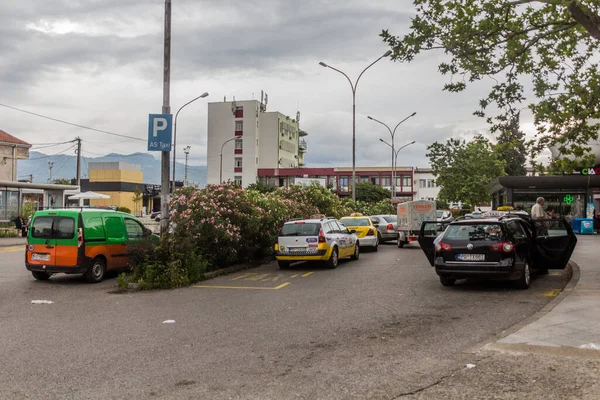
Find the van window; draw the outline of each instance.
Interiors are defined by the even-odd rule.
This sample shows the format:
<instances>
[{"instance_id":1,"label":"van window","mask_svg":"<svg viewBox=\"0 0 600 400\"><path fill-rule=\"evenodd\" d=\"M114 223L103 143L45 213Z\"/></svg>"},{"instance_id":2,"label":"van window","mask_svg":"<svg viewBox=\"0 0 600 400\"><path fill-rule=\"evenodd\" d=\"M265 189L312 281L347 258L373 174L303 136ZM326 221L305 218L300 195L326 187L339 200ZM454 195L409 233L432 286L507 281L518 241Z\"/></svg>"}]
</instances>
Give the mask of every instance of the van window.
<instances>
[{"instance_id":1,"label":"van window","mask_svg":"<svg viewBox=\"0 0 600 400\"><path fill-rule=\"evenodd\" d=\"M53 239L73 239L75 230L75 222L74 218L68 217L42 216L34 219L32 229L32 238Z\"/></svg>"},{"instance_id":2,"label":"van window","mask_svg":"<svg viewBox=\"0 0 600 400\"><path fill-rule=\"evenodd\" d=\"M108 238L119 239L124 238L125 234L123 223L120 217L112 216L107 216L109 217L104 217L104 221L106 233Z\"/></svg>"},{"instance_id":3,"label":"van window","mask_svg":"<svg viewBox=\"0 0 600 400\"><path fill-rule=\"evenodd\" d=\"M101 239L105 239L105 235L104 228L101 217L95 217L85 221L85 237L86 241L88 240Z\"/></svg>"},{"instance_id":4,"label":"van window","mask_svg":"<svg viewBox=\"0 0 600 400\"><path fill-rule=\"evenodd\" d=\"M129 238L143 238L144 236L144 231L142 227L137 221L127 218L124 219L128 239Z\"/></svg>"}]
</instances>

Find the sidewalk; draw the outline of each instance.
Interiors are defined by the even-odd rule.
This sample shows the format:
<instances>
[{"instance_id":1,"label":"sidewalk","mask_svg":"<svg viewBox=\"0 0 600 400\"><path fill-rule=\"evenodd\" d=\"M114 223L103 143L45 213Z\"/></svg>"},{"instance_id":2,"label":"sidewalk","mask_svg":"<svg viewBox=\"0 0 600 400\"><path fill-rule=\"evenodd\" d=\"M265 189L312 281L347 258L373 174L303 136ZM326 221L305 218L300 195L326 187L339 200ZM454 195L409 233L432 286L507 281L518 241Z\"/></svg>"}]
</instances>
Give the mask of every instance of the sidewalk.
<instances>
[{"instance_id":1,"label":"sidewalk","mask_svg":"<svg viewBox=\"0 0 600 400\"><path fill-rule=\"evenodd\" d=\"M561 294L541 312L546 314L493 344L488 347L500 349L511 349L514 345L525 346L539 346L559 348L554 350L579 351L574 349L597 349L600 356L600 249L600 236L594 235L578 235L578 243L571 259L575 264L573 268L573 278Z\"/></svg>"},{"instance_id":2,"label":"sidewalk","mask_svg":"<svg viewBox=\"0 0 600 400\"><path fill-rule=\"evenodd\" d=\"M26 244L26 238L16 237L18 238L0 238L0 248L5 247L10 247L24 245Z\"/></svg>"}]
</instances>

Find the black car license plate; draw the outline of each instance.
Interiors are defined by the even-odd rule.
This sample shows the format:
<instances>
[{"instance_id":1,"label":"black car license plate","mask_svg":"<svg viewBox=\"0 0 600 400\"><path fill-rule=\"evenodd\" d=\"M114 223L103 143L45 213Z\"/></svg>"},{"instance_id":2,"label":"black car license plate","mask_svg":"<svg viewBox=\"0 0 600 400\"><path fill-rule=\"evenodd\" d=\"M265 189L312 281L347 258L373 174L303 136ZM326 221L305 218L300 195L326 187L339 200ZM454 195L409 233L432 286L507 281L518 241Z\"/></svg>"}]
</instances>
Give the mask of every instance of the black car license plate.
<instances>
[{"instance_id":1,"label":"black car license plate","mask_svg":"<svg viewBox=\"0 0 600 400\"><path fill-rule=\"evenodd\" d=\"M462 261L485 261L485 254L458 254L457 256L457 260Z\"/></svg>"}]
</instances>

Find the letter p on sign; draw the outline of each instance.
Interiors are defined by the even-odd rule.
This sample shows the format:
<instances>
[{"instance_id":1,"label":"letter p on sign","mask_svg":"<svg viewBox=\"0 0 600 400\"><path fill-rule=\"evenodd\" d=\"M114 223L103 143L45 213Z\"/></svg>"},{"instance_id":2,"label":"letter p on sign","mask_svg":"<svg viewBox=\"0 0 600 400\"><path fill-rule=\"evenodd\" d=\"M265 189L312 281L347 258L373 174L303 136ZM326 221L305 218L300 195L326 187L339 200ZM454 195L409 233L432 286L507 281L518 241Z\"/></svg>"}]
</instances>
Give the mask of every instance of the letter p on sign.
<instances>
[{"instance_id":1,"label":"letter p on sign","mask_svg":"<svg viewBox=\"0 0 600 400\"><path fill-rule=\"evenodd\" d=\"M172 133L172 114L149 114L148 133L148 151L171 151Z\"/></svg>"}]
</instances>

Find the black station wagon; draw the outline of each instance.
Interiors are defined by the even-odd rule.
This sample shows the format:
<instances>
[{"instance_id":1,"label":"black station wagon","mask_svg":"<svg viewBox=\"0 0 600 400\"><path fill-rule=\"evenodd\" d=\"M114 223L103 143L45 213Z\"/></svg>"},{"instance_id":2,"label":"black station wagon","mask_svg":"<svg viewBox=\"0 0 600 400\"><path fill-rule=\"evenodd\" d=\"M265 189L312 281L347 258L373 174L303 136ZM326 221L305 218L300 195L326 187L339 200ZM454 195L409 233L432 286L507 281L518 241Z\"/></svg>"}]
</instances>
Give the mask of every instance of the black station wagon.
<instances>
[{"instance_id":1,"label":"black station wagon","mask_svg":"<svg viewBox=\"0 0 600 400\"><path fill-rule=\"evenodd\" d=\"M568 222L563 219L554 219L532 220L525 216L508 215L500 218L474 219L456 221L448 224L432 221L423 222L419 238L420 245L430 263L434 267L442 285L453 286L456 280L464 278L509 280L515 281L517 288L526 289L530 286L532 271L544 274L550 269L564 269L573 253L577 240Z\"/></svg>"}]
</instances>

